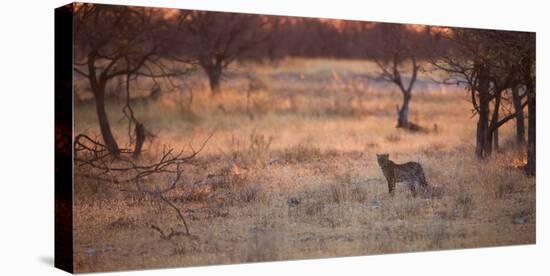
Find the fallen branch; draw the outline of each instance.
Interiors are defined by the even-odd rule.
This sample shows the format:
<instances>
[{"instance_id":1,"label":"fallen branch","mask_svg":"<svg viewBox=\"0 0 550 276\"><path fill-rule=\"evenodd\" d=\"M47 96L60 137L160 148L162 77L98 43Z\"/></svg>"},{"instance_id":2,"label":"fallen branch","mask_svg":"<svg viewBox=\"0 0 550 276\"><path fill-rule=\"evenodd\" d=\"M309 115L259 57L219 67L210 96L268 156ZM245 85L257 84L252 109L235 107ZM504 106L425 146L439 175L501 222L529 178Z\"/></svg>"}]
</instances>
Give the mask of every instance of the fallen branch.
<instances>
[{"instance_id":1,"label":"fallen branch","mask_svg":"<svg viewBox=\"0 0 550 276\"><path fill-rule=\"evenodd\" d=\"M159 232L161 239L168 240L169 240L173 237L183 235L189 235L188 231L187 233L186 233L178 231L174 231L173 228L170 228L170 232L169 233L165 233L161 228L156 225L149 223L145 224L157 232Z\"/></svg>"}]
</instances>

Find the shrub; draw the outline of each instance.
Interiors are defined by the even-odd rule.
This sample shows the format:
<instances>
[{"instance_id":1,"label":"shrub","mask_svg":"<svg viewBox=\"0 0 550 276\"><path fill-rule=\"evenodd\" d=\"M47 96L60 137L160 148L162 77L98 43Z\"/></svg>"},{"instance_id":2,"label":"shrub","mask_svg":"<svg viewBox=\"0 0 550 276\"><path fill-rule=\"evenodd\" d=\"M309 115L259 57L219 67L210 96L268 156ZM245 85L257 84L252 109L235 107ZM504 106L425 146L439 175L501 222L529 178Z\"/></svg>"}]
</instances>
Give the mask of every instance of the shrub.
<instances>
[{"instance_id":1,"label":"shrub","mask_svg":"<svg viewBox=\"0 0 550 276\"><path fill-rule=\"evenodd\" d=\"M461 192L457 197L455 203L455 207L457 211L462 213L462 217L465 218L469 218L473 210L473 199L471 195L469 193L465 192Z\"/></svg>"},{"instance_id":2,"label":"shrub","mask_svg":"<svg viewBox=\"0 0 550 276\"><path fill-rule=\"evenodd\" d=\"M340 184L332 184L329 186L329 190L332 202L339 204L340 204L346 201L347 197L347 188Z\"/></svg>"},{"instance_id":3,"label":"shrub","mask_svg":"<svg viewBox=\"0 0 550 276\"><path fill-rule=\"evenodd\" d=\"M298 144L284 150L282 154L282 159L289 163L299 163L312 161L321 159L321 152L320 148L302 144Z\"/></svg>"},{"instance_id":4,"label":"shrub","mask_svg":"<svg viewBox=\"0 0 550 276\"><path fill-rule=\"evenodd\" d=\"M259 185L247 185L241 188L240 188L238 193L239 197L240 200L248 203L251 202L256 201L261 190Z\"/></svg>"},{"instance_id":5,"label":"shrub","mask_svg":"<svg viewBox=\"0 0 550 276\"><path fill-rule=\"evenodd\" d=\"M391 143L397 143L397 142L401 141L401 136L399 135L394 134L390 134L385 137L386 141L387 141Z\"/></svg>"},{"instance_id":6,"label":"shrub","mask_svg":"<svg viewBox=\"0 0 550 276\"><path fill-rule=\"evenodd\" d=\"M250 135L250 143L248 151L248 160L252 163L264 167L267 163L270 153L270 147L273 140L272 136L267 137L262 134L258 134L254 132Z\"/></svg>"}]
</instances>

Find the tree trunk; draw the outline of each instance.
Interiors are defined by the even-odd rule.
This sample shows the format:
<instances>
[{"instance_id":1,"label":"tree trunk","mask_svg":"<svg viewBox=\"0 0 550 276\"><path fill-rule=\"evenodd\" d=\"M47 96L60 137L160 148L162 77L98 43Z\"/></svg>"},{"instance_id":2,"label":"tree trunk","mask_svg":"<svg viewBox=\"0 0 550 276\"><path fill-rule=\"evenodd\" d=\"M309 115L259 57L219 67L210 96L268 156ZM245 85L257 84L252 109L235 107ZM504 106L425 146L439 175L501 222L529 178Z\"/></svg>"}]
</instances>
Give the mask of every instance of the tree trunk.
<instances>
[{"instance_id":1,"label":"tree trunk","mask_svg":"<svg viewBox=\"0 0 550 276\"><path fill-rule=\"evenodd\" d=\"M489 138L488 119L488 106L480 103L480 110L477 124L476 147L476 155L480 158L484 158L490 155L492 148L490 148L491 142Z\"/></svg>"},{"instance_id":2,"label":"tree trunk","mask_svg":"<svg viewBox=\"0 0 550 276\"><path fill-rule=\"evenodd\" d=\"M498 92L495 98L493 111L493 115L491 121L491 133L489 133L490 137L487 138L491 140L489 140L488 143L493 143L492 149L496 151L500 150L499 149L499 128L497 127L496 126L499 120L499 115L501 96L502 91L501 91L499 92Z\"/></svg>"},{"instance_id":3,"label":"tree trunk","mask_svg":"<svg viewBox=\"0 0 550 276\"><path fill-rule=\"evenodd\" d=\"M120 152L118 145L112 133L110 126L105 108L105 91L104 87L97 87L94 89L94 93L96 105L96 110L98 118L99 125L103 140L106 146L110 153L115 154L113 155L118 156Z\"/></svg>"},{"instance_id":4,"label":"tree trunk","mask_svg":"<svg viewBox=\"0 0 550 276\"><path fill-rule=\"evenodd\" d=\"M518 87L513 87L512 91L514 110L516 114L516 141L518 145L523 145L525 142L525 123L523 109L520 96Z\"/></svg>"},{"instance_id":5,"label":"tree trunk","mask_svg":"<svg viewBox=\"0 0 550 276\"><path fill-rule=\"evenodd\" d=\"M531 79L527 84L528 116L528 122L527 155L527 161L526 170L528 174L532 175L536 175L536 102L535 87L534 80Z\"/></svg>"},{"instance_id":6,"label":"tree trunk","mask_svg":"<svg viewBox=\"0 0 550 276\"><path fill-rule=\"evenodd\" d=\"M394 73L393 73L396 84L400 87L403 95L403 103L401 108L398 112L398 121L397 128L408 128L411 126L409 120L409 104L412 97L412 90L417 78L417 74L419 69L415 56L411 56L412 69L411 78L406 89L403 83L400 74L397 68L398 62L397 55L394 55L393 68Z\"/></svg>"},{"instance_id":7,"label":"tree trunk","mask_svg":"<svg viewBox=\"0 0 550 276\"><path fill-rule=\"evenodd\" d=\"M136 122L135 131L136 140L135 145L133 156L134 159L136 159L140 156L143 144L145 141L145 129L142 123L138 122Z\"/></svg>"},{"instance_id":8,"label":"tree trunk","mask_svg":"<svg viewBox=\"0 0 550 276\"><path fill-rule=\"evenodd\" d=\"M209 79L209 84L212 94L218 94L220 91L220 82L222 70L221 66L212 65L210 66L203 66L204 69Z\"/></svg>"},{"instance_id":9,"label":"tree trunk","mask_svg":"<svg viewBox=\"0 0 550 276\"><path fill-rule=\"evenodd\" d=\"M409 104L412 97L412 95L410 91L403 91L403 102L401 107L398 111L398 118L397 127L400 128L408 128L409 126L409 119L408 121L409 113Z\"/></svg>"},{"instance_id":10,"label":"tree trunk","mask_svg":"<svg viewBox=\"0 0 550 276\"><path fill-rule=\"evenodd\" d=\"M496 128L493 132L492 136L493 140L493 149L498 152L499 148L499 128Z\"/></svg>"},{"instance_id":11,"label":"tree trunk","mask_svg":"<svg viewBox=\"0 0 550 276\"><path fill-rule=\"evenodd\" d=\"M479 112L477 125L476 142L476 154L478 158L486 158L491 154L492 150L492 145L489 132L489 81L485 76L481 75L479 78L479 82L480 82L478 91L479 99ZM472 93L476 93L473 90Z\"/></svg>"}]
</instances>

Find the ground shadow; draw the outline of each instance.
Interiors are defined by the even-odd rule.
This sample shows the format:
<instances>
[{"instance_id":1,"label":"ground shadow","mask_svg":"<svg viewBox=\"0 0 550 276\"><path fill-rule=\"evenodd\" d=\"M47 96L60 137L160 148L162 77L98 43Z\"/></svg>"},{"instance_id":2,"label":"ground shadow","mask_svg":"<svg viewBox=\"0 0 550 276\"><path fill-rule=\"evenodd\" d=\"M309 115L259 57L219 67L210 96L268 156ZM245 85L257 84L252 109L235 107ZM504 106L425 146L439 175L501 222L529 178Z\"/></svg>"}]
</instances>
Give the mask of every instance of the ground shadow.
<instances>
[{"instance_id":1,"label":"ground shadow","mask_svg":"<svg viewBox=\"0 0 550 276\"><path fill-rule=\"evenodd\" d=\"M51 256L40 256L39 258L40 262L46 265L50 266L54 266L54 258Z\"/></svg>"}]
</instances>

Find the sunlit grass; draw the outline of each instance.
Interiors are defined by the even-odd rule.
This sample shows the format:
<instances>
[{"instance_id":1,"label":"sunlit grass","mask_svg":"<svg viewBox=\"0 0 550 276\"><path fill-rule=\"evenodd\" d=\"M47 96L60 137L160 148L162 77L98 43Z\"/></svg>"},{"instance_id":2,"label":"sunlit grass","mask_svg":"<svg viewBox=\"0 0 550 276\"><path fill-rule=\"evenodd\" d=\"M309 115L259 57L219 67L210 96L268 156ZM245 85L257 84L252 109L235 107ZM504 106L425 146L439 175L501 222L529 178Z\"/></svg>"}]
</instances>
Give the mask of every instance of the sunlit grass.
<instances>
[{"instance_id":1,"label":"sunlit grass","mask_svg":"<svg viewBox=\"0 0 550 276\"><path fill-rule=\"evenodd\" d=\"M396 107L401 101L401 96L391 85L369 84L373 80L362 80L358 88L353 88L343 72L356 74L373 72L374 66L361 61L291 59L281 62L278 66L253 64L235 65L234 72L251 70L266 75L267 88L253 93L246 108L248 80L241 76L224 79L222 94L212 98L202 75L190 76L198 84L193 91L193 104L188 104L190 89L167 93L157 101L144 101L134 106L134 113L157 138L145 144L145 159L158 155L165 145L189 151L189 145L197 145L215 129L214 135L193 166L186 166L182 186L169 195L185 212L193 238L179 237L169 241L163 240L145 224L153 223L167 227L178 227L178 221L167 208L150 198L122 193L112 184L77 177L75 185L75 264L78 271L112 270L325 257L531 243L535 243L535 181L516 168L525 160L524 151L513 144L514 128L512 122L501 129L502 149L487 161L478 160L474 155L476 119L471 117L471 106L464 91L456 87L420 86L413 94L410 119L424 127L427 131L417 133L396 129ZM387 153L397 162L417 161L423 165L429 183L443 190L440 198L413 198L405 187L398 186L396 196L390 198L385 180L376 162L375 153ZM93 101L77 104L76 131L99 137ZM122 119L120 102L110 101L107 107L113 130L120 144L127 144L127 122ZM288 79L273 79L277 74L289 75Z\"/></svg>"}]
</instances>

